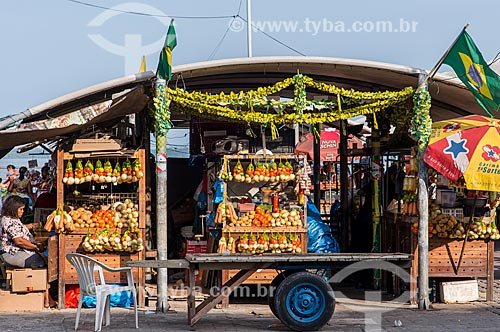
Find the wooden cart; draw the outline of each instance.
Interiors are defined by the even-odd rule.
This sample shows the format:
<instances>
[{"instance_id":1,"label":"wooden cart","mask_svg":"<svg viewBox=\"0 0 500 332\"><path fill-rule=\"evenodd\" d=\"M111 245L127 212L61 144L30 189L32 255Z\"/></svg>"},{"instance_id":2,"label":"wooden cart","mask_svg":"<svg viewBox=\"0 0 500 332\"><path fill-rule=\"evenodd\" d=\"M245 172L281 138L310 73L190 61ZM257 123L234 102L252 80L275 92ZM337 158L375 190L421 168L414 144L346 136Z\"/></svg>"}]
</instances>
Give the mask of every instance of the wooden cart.
<instances>
[{"instance_id":1,"label":"wooden cart","mask_svg":"<svg viewBox=\"0 0 500 332\"><path fill-rule=\"evenodd\" d=\"M188 325L193 326L207 313L259 269L270 269L282 271L271 284L272 291L268 293L269 304L272 311L283 323L294 330L303 331L309 331L319 329L327 323L333 314L335 305L335 301L332 289L325 279L309 272L304 271L310 269L322 269L333 270L343 268L353 263L365 261L376 264L384 262L390 262L399 266L408 267L412 260L412 255L407 254L359 253L347 254L266 254L255 256L245 254L227 255L209 254L187 255L185 259L173 260L128 261L126 266L144 268L179 268L188 270L188 295L187 299L188 317ZM200 270L225 270L236 269L238 272L199 305L195 305L195 271ZM351 273L359 270L354 269Z\"/></svg>"}]
</instances>

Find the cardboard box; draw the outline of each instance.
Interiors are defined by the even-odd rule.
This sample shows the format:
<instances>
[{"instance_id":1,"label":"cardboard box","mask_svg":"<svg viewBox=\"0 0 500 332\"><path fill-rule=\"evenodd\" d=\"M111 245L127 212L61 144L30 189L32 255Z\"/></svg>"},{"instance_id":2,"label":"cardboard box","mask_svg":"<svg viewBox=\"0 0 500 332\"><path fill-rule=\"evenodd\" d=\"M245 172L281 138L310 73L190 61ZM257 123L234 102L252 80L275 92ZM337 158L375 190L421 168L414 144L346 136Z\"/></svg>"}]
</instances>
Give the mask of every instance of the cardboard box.
<instances>
[{"instance_id":1,"label":"cardboard box","mask_svg":"<svg viewBox=\"0 0 500 332\"><path fill-rule=\"evenodd\" d=\"M475 301L479 299L479 295L478 284L477 280L464 280L466 281L442 282L440 286L441 298L442 302L449 303L461 303L466 302Z\"/></svg>"},{"instance_id":2,"label":"cardboard box","mask_svg":"<svg viewBox=\"0 0 500 332\"><path fill-rule=\"evenodd\" d=\"M76 139L73 145L72 150L75 152L83 152L104 151L114 151L121 150L122 146L121 145L121 140L117 139L105 138L97 138L93 139Z\"/></svg>"},{"instance_id":3,"label":"cardboard box","mask_svg":"<svg viewBox=\"0 0 500 332\"><path fill-rule=\"evenodd\" d=\"M44 292L35 292L20 294L16 293L12 293L8 291L0 291L0 311L3 312L28 311L39 311L43 310L44 298Z\"/></svg>"},{"instance_id":4,"label":"cardboard box","mask_svg":"<svg viewBox=\"0 0 500 332\"><path fill-rule=\"evenodd\" d=\"M45 291L47 287L47 269L27 269L16 269L12 270L12 292L26 292L41 291Z\"/></svg>"}]
</instances>

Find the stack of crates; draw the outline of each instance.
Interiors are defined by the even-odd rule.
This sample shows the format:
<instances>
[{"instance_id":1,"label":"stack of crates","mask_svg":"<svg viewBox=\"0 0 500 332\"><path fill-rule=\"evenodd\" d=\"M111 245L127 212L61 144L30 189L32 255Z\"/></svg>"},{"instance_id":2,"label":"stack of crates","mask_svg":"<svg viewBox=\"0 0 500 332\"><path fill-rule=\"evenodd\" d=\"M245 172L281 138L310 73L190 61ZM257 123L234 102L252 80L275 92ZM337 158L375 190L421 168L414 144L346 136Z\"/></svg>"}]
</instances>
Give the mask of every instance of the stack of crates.
<instances>
[{"instance_id":1,"label":"stack of crates","mask_svg":"<svg viewBox=\"0 0 500 332\"><path fill-rule=\"evenodd\" d=\"M47 288L47 269L41 269L19 268L6 267L6 275L3 289L0 289L0 311L39 311L43 309L45 292Z\"/></svg>"}]
</instances>

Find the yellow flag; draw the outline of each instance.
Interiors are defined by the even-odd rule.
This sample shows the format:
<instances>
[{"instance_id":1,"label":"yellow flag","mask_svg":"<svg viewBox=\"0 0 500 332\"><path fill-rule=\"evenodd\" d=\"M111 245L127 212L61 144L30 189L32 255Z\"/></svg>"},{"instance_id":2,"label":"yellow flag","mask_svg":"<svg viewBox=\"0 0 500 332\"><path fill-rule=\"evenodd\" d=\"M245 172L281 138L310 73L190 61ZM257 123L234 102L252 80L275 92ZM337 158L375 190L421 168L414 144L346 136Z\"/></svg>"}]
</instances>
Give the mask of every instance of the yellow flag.
<instances>
[{"instance_id":1,"label":"yellow flag","mask_svg":"<svg viewBox=\"0 0 500 332\"><path fill-rule=\"evenodd\" d=\"M139 71L140 73L145 72L146 72L146 57L147 56L143 55L141 65Z\"/></svg>"}]
</instances>

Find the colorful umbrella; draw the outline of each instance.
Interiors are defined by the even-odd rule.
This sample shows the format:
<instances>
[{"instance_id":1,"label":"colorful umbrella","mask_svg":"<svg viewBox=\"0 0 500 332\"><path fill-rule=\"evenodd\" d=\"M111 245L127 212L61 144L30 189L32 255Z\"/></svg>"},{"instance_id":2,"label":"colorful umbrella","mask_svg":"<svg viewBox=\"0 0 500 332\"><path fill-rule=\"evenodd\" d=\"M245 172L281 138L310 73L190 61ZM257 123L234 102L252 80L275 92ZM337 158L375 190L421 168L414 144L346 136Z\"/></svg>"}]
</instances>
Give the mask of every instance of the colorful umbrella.
<instances>
[{"instance_id":1,"label":"colorful umbrella","mask_svg":"<svg viewBox=\"0 0 500 332\"><path fill-rule=\"evenodd\" d=\"M452 181L457 181L459 177L463 176L468 189L475 190L500 191L500 120L475 115L460 118L437 122L433 124L429 144L424 155L424 161Z\"/></svg>"},{"instance_id":2,"label":"colorful umbrella","mask_svg":"<svg viewBox=\"0 0 500 332\"><path fill-rule=\"evenodd\" d=\"M339 144L340 138L340 131L334 128L326 128L321 131L320 136L320 153L321 161L336 161L338 153ZM312 133L308 133L300 138L295 150L297 154L301 153L308 154L311 160L313 157L313 143L315 138ZM362 141L355 137L350 137L348 143L348 147L351 148L353 147L353 143L357 143L357 144L360 149L362 146Z\"/></svg>"}]
</instances>

